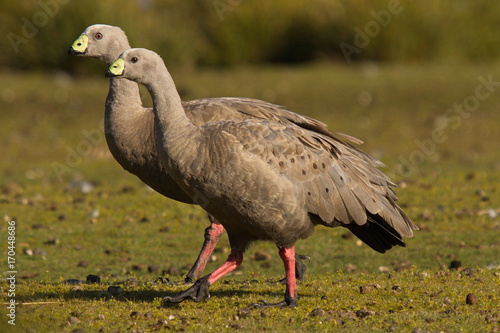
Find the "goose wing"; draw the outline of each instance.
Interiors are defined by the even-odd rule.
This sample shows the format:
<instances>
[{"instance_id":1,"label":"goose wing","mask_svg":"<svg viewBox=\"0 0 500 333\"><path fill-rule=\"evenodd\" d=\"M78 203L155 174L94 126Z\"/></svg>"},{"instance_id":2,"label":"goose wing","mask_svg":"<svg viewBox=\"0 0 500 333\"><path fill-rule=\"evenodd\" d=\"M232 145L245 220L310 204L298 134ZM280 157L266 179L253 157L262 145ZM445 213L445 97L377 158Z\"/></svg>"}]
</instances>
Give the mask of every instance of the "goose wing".
<instances>
[{"instance_id":1,"label":"goose wing","mask_svg":"<svg viewBox=\"0 0 500 333\"><path fill-rule=\"evenodd\" d=\"M395 185L377 167L377 161L348 144L334 138L293 125L262 121L227 122L223 130L234 136L242 144L244 149L267 163L268 169L264 172L278 172L297 185L297 195L304 196L305 207L314 224L322 224L330 227L341 225L348 228L363 241L379 252L383 252L394 245L405 246L401 240L402 236L411 237L417 228L407 215L396 204L397 199L392 189Z\"/></svg>"}]
</instances>

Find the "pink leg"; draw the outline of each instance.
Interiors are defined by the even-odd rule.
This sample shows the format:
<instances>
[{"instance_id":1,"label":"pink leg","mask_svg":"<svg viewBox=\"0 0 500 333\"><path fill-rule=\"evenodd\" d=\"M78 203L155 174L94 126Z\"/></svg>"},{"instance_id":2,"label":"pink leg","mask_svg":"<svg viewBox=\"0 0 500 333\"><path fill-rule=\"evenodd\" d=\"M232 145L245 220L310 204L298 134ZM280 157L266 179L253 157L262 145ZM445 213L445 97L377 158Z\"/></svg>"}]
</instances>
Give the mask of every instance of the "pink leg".
<instances>
[{"instance_id":1,"label":"pink leg","mask_svg":"<svg viewBox=\"0 0 500 333\"><path fill-rule=\"evenodd\" d=\"M225 275L234 270L242 263L243 259L243 252L239 250L232 249L232 250L225 263L218 268L210 274L208 281L210 285L211 285Z\"/></svg>"},{"instance_id":2,"label":"pink leg","mask_svg":"<svg viewBox=\"0 0 500 333\"><path fill-rule=\"evenodd\" d=\"M224 228L221 224L212 222L209 227L205 228L205 240L202 247L197 259L185 278L185 282L188 283L192 282L201 276L213 251L221 236L224 231Z\"/></svg>"},{"instance_id":3,"label":"pink leg","mask_svg":"<svg viewBox=\"0 0 500 333\"><path fill-rule=\"evenodd\" d=\"M284 263L285 270L287 283L286 282L286 287L285 300L289 306L295 306L297 303L296 275L295 264L295 249L293 246L289 248L279 248L279 254Z\"/></svg>"},{"instance_id":4,"label":"pink leg","mask_svg":"<svg viewBox=\"0 0 500 333\"><path fill-rule=\"evenodd\" d=\"M243 251L233 249L224 264L210 274L199 279L188 289L175 295L164 297L163 303L166 305L170 303L178 303L188 299L198 302L209 297L210 297L209 288L212 284L223 276L237 268L243 260Z\"/></svg>"},{"instance_id":5,"label":"pink leg","mask_svg":"<svg viewBox=\"0 0 500 333\"><path fill-rule=\"evenodd\" d=\"M271 303L271 304L261 300L259 303L251 304L256 308L279 307L295 307L298 303L298 299L296 286L295 253L295 249L293 245L292 247L288 248L279 248L279 254L284 263L285 270L286 274L286 287L285 300L277 303Z\"/></svg>"}]
</instances>

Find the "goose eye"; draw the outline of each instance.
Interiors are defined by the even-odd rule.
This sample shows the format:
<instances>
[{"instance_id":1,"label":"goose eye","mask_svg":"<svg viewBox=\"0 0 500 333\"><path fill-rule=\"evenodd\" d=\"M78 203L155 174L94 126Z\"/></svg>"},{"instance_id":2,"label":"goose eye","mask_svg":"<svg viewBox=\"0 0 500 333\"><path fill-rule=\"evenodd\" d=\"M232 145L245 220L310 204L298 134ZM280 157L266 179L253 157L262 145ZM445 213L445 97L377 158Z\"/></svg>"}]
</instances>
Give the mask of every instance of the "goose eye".
<instances>
[{"instance_id":1,"label":"goose eye","mask_svg":"<svg viewBox=\"0 0 500 333\"><path fill-rule=\"evenodd\" d=\"M96 33L95 35L95 39L99 40L103 38L103 37L102 33Z\"/></svg>"},{"instance_id":2,"label":"goose eye","mask_svg":"<svg viewBox=\"0 0 500 333\"><path fill-rule=\"evenodd\" d=\"M138 62L138 58L137 57L133 57L132 59L131 57L131 62L133 63L137 63Z\"/></svg>"}]
</instances>

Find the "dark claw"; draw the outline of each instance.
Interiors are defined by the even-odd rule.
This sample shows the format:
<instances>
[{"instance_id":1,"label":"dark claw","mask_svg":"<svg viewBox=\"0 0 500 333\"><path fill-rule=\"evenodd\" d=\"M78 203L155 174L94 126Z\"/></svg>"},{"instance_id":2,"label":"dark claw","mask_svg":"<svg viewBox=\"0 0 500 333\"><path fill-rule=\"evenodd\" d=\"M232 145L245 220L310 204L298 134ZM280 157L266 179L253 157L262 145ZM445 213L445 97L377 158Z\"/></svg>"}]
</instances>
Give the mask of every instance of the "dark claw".
<instances>
[{"instance_id":1,"label":"dark claw","mask_svg":"<svg viewBox=\"0 0 500 333\"><path fill-rule=\"evenodd\" d=\"M305 255L296 254L295 256L296 264L295 263L296 279L297 281L301 281L305 278L305 274L307 267L304 263L303 260L308 260L312 259L309 256ZM286 277L282 279L281 278L280 283L285 284L286 284Z\"/></svg>"},{"instance_id":2,"label":"dark claw","mask_svg":"<svg viewBox=\"0 0 500 333\"><path fill-rule=\"evenodd\" d=\"M190 285L194 283L193 279L189 276L186 276L185 280L184 278L184 284L186 284Z\"/></svg>"},{"instance_id":3,"label":"dark claw","mask_svg":"<svg viewBox=\"0 0 500 333\"><path fill-rule=\"evenodd\" d=\"M210 285L208 281L210 275L201 278L196 281L191 287L186 290L179 293L173 296L168 296L163 299L163 305L165 306L171 303L178 303L182 302L187 299L194 300L192 301L198 302L202 300L210 297L209 290Z\"/></svg>"},{"instance_id":4,"label":"dark claw","mask_svg":"<svg viewBox=\"0 0 500 333\"><path fill-rule=\"evenodd\" d=\"M256 309L262 309L272 307L287 307L288 305L285 300L278 303L267 303L267 302L263 300L259 300L259 301L260 302L251 304L250 306L255 308Z\"/></svg>"},{"instance_id":5,"label":"dark claw","mask_svg":"<svg viewBox=\"0 0 500 333\"><path fill-rule=\"evenodd\" d=\"M288 307L292 308L298 305L298 303L297 299L289 299L287 296L283 301L276 303L267 303L267 302L263 300L259 300L259 301L260 302L251 304L250 306L256 308L256 309L260 309L272 307L278 307L283 308Z\"/></svg>"}]
</instances>

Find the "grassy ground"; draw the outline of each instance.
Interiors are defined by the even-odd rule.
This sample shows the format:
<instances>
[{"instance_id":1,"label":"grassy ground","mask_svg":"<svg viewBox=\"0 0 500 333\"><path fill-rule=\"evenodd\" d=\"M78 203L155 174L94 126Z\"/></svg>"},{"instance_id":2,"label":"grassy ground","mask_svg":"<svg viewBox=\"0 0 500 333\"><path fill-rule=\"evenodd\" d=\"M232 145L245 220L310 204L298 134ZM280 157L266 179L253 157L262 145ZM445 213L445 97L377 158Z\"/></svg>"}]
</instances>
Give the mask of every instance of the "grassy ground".
<instances>
[{"instance_id":1,"label":"grassy ground","mask_svg":"<svg viewBox=\"0 0 500 333\"><path fill-rule=\"evenodd\" d=\"M311 239L297 243L298 252L309 255L307 278L299 285L300 303L296 309L248 310L246 306L259 300L279 301L285 288L277 282L283 275L282 265L273 245L260 243L251 248L240 270L213 286L211 299L198 303L187 302L167 308L160 307L161 298L183 288L158 277L180 282L198 252L207 222L205 213L198 208L172 202L145 188L138 180L121 169L108 153L102 134L103 101L106 95L106 80L100 76L74 79L62 73L32 73L2 72L0 92L2 158L0 162L0 213L4 216L0 228L3 278L7 278L7 221L16 221L16 327L20 332L83 331L153 331L165 328L193 331L267 330L272 331L411 331L415 332L498 331L500 276L500 189L498 143L500 139L499 87L493 84L479 89L483 82L500 80L500 65L428 66L377 66L369 64L352 67L319 64L300 67L240 68L226 71L182 69L172 73L184 98L246 95L289 106L291 110L313 116L329 124L330 129L347 133L365 140L364 150L384 161L387 172L399 183L400 204L421 228L404 248L397 248L384 255L377 254L340 229L330 230L318 227ZM212 270L224 260L228 251L227 237L223 238L207 270ZM85 281L88 274L100 275L101 284L67 284L68 279ZM473 103L478 92L477 104L469 104L467 112L450 111L459 103ZM2 302L8 302L9 285L2 280ZM3 305L0 331L9 326ZM124 291L114 296L107 289L119 285ZM472 305L465 302L468 293L476 295ZM267 259L259 261L257 251Z\"/></svg>"}]
</instances>

